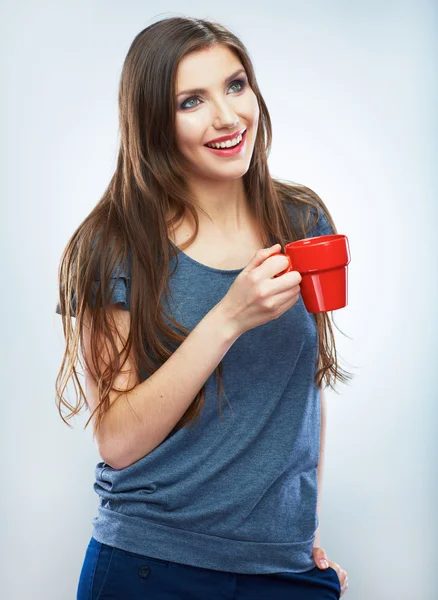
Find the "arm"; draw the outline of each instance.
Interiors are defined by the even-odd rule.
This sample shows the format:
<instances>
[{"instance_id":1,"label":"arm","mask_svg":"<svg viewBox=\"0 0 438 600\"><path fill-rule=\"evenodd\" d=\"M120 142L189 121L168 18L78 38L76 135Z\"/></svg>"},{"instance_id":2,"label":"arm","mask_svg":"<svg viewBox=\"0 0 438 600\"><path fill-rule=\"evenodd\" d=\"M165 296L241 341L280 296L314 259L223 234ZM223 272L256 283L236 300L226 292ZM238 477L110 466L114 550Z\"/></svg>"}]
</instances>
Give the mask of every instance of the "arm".
<instances>
[{"instance_id":1,"label":"arm","mask_svg":"<svg viewBox=\"0 0 438 600\"><path fill-rule=\"evenodd\" d=\"M101 423L97 436L99 452L104 461L117 470L126 468L152 451L165 439L186 411L202 387L239 335L227 317L219 303L202 319L165 363L147 379L135 386L132 391L121 393L112 390L110 397L110 406ZM86 372L87 400L93 408L97 404L97 387L90 373ZM129 313L120 310L118 314L119 332L122 340L126 339L129 329ZM128 362L128 380L133 376L134 365ZM120 387L123 387L123 378L120 374Z\"/></svg>"},{"instance_id":2,"label":"arm","mask_svg":"<svg viewBox=\"0 0 438 600\"><path fill-rule=\"evenodd\" d=\"M317 470L318 476L318 496L317 509L318 517L320 516L321 504L322 480L324 461L325 438L326 432L326 399L323 391L321 388L320 393L321 414L320 425L320 456ZM315 538L314 547L320 547L320 526L317 527Z\"/></svg>"}]
</instances>

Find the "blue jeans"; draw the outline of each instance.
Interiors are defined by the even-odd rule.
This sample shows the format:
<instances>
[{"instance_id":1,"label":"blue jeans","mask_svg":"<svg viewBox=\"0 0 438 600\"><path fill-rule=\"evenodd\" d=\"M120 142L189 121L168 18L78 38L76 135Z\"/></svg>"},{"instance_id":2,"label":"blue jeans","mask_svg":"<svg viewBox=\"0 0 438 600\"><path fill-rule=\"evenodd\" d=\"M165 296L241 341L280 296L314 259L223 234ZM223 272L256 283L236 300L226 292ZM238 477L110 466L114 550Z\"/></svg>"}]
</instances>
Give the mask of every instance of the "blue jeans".
<instances>
[{"instance_id":1,"label":"blue jeans","mask_svg":"<svg viewBox=\"0 0 438 600\"><path fill-rule=\"evenodd\" d=\"M244 574L221 571L191 566L132 553L103 544L91 537L86 553L80 576L76 600L248 600L338 600L340 596L340 583L336 571L330 567L324 570L317 567L304 573Z\"/></svg>"}]
</instances>

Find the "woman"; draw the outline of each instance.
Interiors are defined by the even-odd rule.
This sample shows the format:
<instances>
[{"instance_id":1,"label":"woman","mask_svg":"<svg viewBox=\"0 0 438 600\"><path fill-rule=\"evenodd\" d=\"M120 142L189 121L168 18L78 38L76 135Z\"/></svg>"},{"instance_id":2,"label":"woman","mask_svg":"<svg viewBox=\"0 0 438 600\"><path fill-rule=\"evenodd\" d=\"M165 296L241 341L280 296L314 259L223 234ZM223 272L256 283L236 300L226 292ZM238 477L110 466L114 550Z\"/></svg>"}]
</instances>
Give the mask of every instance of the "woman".
<instances>
[{"instance_id":1,"label":"woman","mask_svg":"<svg viewBox=\"0 0 438 600\"><path fill-rule=\"evenodd\" d=\"M267 163L272 138L270 118L245 47L231 32L215 22L188 18L169 18L152 24L135 37L124 63L119 92L121 143L116 171L102 199L73 235L64 252L59 271L60 301L56 310L62 315L67 349L56 384L60 415L62 403L72 409L62 396L70 376L79 384L79 401L69 416L79 413L81 397L90 409L94 435L103 461L97 464L94 489L101 498L78 584L79 600L155 598L306 599L339 598L348 586L346 572L333 562L323 568L324 550L319 547L318 516L324 417L321 380L349 379L338 366L333 336L327 313L308 314L299 293L300 273L293 271L279 276L289 264L280 249L289 241L337 232L323 200L308 188L271 179ZM85 394L77 377L78 346L85 360ZM232 139L223 150L213 143L224 136ZM221 407L224 390L228 406Z\"/></svg>"}]
</instances>

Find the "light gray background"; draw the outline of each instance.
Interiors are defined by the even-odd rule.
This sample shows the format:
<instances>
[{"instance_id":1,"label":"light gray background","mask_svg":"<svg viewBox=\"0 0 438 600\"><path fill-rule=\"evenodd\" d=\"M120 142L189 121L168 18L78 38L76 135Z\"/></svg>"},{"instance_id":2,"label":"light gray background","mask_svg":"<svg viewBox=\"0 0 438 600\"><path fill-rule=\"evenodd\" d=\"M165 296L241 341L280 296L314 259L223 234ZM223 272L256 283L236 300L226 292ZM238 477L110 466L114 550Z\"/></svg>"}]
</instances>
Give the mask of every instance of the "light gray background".
<instances>
[{"instance_id":1,"label":"light gray background","mask_svg":"<svg viewBox=\"0 0 438 600\"><path fill-rule=\"evenodd\" d=\"M57 297L57 271L61 253L71 234L100 198L114 170L118 145L117 88L123 60L136 33L159 18L183 14L220 20L242 38L253 58L259 83L272 117L274 134L270 165L272 176L304 183L315 190L330 208L339 232L349 236L352 259L349 269L349 305L335 314L337 345L342 365L357 375L349 386L338 385L338 394L328 389L328 423L321 523L323 545L329 558L349 572L348 600L434 599L436 528L435 440L437 387L437 280L436 276L437 172L437 4L430 1L366 2L218 2L40 1L3 2L0 8L2 85L1 103L2 135L1 175L3 219L1 240L2 248L2 460L0 595L6 600L73 600L98 501L92 487L95 463L100 460L89 429L82 431L88 414L76 419L73 431L61 422L55 404L54 383L64 349L60 316L54 314Z\"/></svg>"}]
</instances>

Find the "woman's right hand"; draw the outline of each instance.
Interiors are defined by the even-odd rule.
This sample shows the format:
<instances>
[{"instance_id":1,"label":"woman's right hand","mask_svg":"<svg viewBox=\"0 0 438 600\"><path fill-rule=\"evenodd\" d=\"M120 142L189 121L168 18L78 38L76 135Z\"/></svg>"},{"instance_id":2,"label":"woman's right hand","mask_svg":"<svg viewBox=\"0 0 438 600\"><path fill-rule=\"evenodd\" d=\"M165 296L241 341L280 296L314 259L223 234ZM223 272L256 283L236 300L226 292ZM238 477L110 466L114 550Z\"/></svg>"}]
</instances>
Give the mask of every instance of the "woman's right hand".
<instances>
[{"instance_id":1,"label":"woman's right hand","mask_svg":"<svg viewBox=\"0 0 438 600\"><path fill-rule=\"evenodd\" d=\"M285 270L289 265L289 259L283 254L278 254L281 250L280 243L268 248L258 250L248 264L237 277L220 303L228 319L233 323L238 335L277 318L296 303L299 297L301 277L299 271L290 271L276 278L273 276Z\"/></svg>"}]
</instances>

